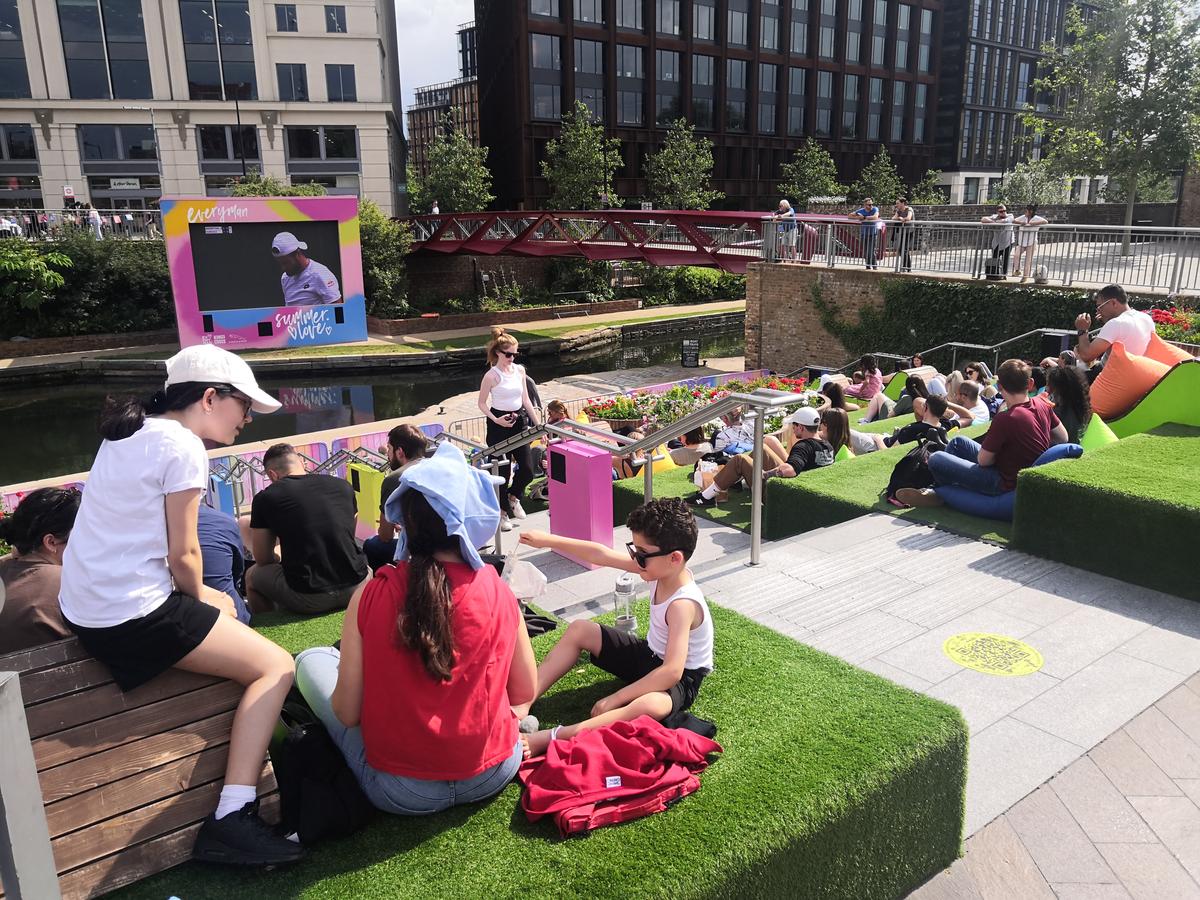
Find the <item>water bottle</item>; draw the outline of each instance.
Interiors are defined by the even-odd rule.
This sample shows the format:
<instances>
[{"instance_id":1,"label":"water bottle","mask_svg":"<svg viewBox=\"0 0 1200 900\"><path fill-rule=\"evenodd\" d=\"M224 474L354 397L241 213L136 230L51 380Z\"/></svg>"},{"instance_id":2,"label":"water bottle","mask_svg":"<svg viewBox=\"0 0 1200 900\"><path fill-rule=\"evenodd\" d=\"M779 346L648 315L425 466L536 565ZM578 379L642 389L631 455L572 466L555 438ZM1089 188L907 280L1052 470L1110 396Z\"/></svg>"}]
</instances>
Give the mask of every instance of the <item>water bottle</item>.
<instances>
[{"instance_id":1,"label":"water bottle","mask_svg":"<svg viewBox=\"0 0 1200 900\"><path fill-rule=\"evenodd\" d=\"M615 628L632 632L636 632L637 622L632 610L637 578L631 573L623 573L617 577L614 593L614 610L616 614Z\"/></svg>"}]
</instances>

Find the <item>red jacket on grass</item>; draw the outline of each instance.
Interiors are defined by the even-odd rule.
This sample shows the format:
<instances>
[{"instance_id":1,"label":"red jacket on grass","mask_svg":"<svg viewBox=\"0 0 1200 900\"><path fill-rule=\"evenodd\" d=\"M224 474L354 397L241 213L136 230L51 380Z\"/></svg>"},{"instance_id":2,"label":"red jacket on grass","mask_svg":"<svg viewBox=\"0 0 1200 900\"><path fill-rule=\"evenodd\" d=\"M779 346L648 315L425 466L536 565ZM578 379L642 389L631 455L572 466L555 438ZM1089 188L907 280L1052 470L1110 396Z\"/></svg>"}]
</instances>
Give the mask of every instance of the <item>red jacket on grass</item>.
<instances>
[{"instance_id":1,"label":"red jacket on grass","mask_svg":"<svg viewBox=\"0 0 1200 900\"><path fill-rule=\"evenodd\" d=\"M552 814L562 836L585 833L601 826L635 819L667 808L671 803L699 789L698 774L708 766L707 754L723 751L719 743L684 729L669 729L645 714L630 722L621 722L580 733L570 740L553 740L544 756L524 761L518 775L525 787L521 803L530 822Z\"/></svg>"}]
</instances>

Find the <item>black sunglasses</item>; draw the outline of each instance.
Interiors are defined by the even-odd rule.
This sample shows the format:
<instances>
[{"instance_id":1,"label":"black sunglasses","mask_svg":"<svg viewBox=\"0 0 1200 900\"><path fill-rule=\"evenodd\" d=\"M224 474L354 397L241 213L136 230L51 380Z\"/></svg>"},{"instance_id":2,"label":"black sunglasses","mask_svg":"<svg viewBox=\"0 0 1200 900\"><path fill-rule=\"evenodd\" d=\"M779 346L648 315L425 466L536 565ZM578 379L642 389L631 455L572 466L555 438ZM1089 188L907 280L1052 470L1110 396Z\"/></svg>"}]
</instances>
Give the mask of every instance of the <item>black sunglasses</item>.
<instances>
[{"instance_id":1,"label":"black sunglasses","mask_svg":"<svg viewBox=\"0 0 1200 900\"><path fill-rule=\"evenodd\" d=\"M251 412L253 401L249 398L242 395L231 389L218 389L217 392L219 397L230 397L238 401L243 406L243 416L248 417Z\"/></svg>"},{"instance_id":2,"label":"black sunglasses","mask_svg":"<svg viewBox=\"0 0 1200 900\"><path fill-rule=\"evenodd\" d=\"M518 351L507 351L501 350L497 351L502 355L511 359L515 359L518 355Z\"/></svg>"},{"instance_id":3,"label":"black sunglasses","mask_svg":"<svg viewBox=\"0 0 1200 900\"><path fill-rule=\"evenodd\" d=\"M653 552L649 552L636 549L634 542L626 542L626 548L631 558L636 562L639 567L644 569L648 560L652 558L668 556L676 551L673 549L665 549Z\"/></svg>"}]
</instances>

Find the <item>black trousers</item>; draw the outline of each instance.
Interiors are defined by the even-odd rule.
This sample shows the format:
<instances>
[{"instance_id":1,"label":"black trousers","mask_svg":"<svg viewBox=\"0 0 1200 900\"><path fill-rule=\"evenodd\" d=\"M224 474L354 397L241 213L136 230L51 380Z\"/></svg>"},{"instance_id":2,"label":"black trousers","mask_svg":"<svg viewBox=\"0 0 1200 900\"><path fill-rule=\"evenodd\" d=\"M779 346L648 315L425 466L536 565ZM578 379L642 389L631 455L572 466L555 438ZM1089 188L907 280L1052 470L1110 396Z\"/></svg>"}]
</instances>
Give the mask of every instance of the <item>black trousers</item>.
<instances>
[{"instance_id":1,"label":"black trousers","mask_svg":"<svg viewBox=\"0 0 1200 900\"><path fill-rule=\"evenodd\" d=\"M530 445L527 445L506 455L516 467L507 490L507 494L519 501L523 499L525 490L533 479L535 475ZM487 423L486 443L491 446L530 427L529 417L523 409L517 413L517 421L510 427L505 427L489 419ZM492 408L492 415L499 417L513 413Z\"/></svg>"}]
</instances>

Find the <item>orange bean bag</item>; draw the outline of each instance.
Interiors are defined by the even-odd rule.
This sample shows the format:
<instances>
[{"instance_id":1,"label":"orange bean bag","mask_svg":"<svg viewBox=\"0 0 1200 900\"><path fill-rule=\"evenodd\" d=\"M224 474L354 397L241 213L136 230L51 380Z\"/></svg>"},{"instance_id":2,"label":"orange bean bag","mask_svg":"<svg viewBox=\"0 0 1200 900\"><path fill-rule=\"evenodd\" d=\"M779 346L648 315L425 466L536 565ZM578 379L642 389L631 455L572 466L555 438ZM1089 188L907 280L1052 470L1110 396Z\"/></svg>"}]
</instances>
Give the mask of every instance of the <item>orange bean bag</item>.
<instances>
[{"instance_id":1,"label":"orange bean bag","mask_svg":"<svg viewBox=\"0 0 1200 900\"><path fill-rule=\"evenodd\" d=\"M1108 360L1101 373L1091 386L1090 394L1092 409L1106 420L1121 416L1142 399L1169 370L1171 366L1144 356L1127 354L1122 342L1113 342Z\"/></svg>"},{"instance_id":2,"label":"orange bean bag","mask_svg":"<svg viewBox=\"0 0 1200 900\"><path fill-rule=\"evenodd\" d=\"M1179 362L1189 361L1194 358L1189 353L1181 348L1167 342L1160 338L1157 333L1152 333L1144 355L1150 359L1172 366Z\"/></svg>"}]
</instances>

